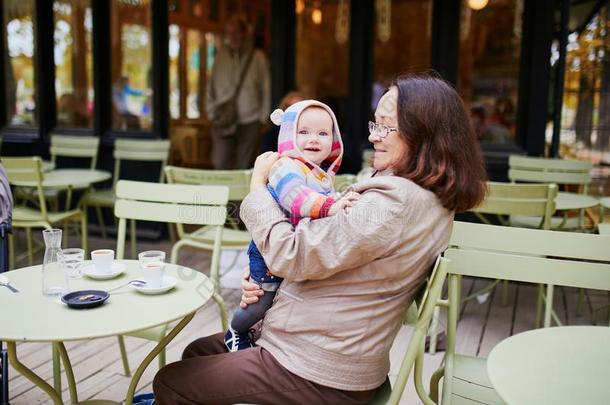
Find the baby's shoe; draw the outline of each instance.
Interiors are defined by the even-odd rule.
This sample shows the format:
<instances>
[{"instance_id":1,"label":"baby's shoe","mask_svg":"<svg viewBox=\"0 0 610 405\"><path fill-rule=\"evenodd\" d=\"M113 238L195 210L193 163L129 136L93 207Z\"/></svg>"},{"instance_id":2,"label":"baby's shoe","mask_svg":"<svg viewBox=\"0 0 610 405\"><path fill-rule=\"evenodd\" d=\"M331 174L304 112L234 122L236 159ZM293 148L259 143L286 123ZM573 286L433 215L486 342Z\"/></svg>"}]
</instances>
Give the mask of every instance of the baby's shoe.
<instances>
[{"instance_id":1,"label":"baby's shoe","mask_svg":"<svg viewBox=\"0 0 610 405\"><path fill-rule=\"evenodd\" d=\"M232 328L230 326L224 337L224 341L227 348L229 352L234 352L239 350L243 350L249 348L254 347L249 332L239 333Z\"/></svg>"}]
</instances>

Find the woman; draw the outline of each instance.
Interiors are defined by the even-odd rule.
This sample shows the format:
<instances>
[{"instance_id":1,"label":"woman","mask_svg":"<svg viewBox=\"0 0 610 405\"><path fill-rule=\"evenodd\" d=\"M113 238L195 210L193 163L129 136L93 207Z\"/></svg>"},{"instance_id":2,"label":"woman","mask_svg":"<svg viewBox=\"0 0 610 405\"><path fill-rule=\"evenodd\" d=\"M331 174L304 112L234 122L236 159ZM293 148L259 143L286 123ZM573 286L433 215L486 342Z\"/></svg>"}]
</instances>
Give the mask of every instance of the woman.
<instances>
[{"instance_id":1,"label":"woman","mask_svg":"<svg viewBox=\"0 0 610 405\"><path fill-rule=\"evenodd\" d=\"M379 102L375 115L376 123L371 123L369 140L374 146L374 176L354 186L362 196L353 207L332 217L315 220L304 219L294 228L265 187L269 170L278 157L276 153L264 153L255 162L250 193L242 203L241 216L271 271L284 279L271 309L266 313L257 347L226 354L222 333L194 341L184 350L183 361L166 366L155 376L154 389L158 404L220 404L241 402L273 404L366 403L387 378L390 347L400 327L404 312L425 279L435 259L448 245L454 213L479 205L484 196L485 172L477 142L461 99L453 89L442 80L428 76L399 77ZM254 302L261 292L246 284L242 305Z\"/></svg>"}]
</instances>

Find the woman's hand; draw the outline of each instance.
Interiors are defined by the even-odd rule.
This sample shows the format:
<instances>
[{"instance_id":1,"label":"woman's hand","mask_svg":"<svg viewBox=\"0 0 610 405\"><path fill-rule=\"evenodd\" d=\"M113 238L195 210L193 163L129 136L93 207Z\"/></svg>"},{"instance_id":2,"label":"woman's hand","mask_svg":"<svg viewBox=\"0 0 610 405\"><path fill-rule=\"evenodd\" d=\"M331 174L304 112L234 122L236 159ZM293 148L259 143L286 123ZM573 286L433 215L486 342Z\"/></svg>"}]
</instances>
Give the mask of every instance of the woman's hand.
<instances>
[{"instance_id":1,"label":"woman's hand","mask_svg":"<svg viewBox=\"0 0 610 405\"><path fill-rule=\"evenodd\" d=\"M254 191L256 189L260 187L266 187L271 168L276 161L280 158L280 154L276 152L265 152L257 157L254 166L252 174L250 187L250 191Z\"/></svg>"},{"instance_id":2,"label":"woman's hand","mask_svg":"<svg viewBox=\"0 0 610 405\"><path fill-rule=\"evenodd\" d=\"M351 207L357 202L360 197L359 193L351 191L345 195L335 202L331 207L327 215L331 216L337 214L340 210L346 208Z\"/></svg>"},{"instance_id":3,"label":"woman's hand","mask_svg":"<svg viewBox=\"0 0 610 405\"><path fill-rule=\"evenodd\" d=\"M242 278L242 295L241 299L240 306L245 309L248 305L256 303L259 299L258 297L263 296L264 292L259 285L249 282L249 267L245 268Z\"/></svg>"}]
</instances>

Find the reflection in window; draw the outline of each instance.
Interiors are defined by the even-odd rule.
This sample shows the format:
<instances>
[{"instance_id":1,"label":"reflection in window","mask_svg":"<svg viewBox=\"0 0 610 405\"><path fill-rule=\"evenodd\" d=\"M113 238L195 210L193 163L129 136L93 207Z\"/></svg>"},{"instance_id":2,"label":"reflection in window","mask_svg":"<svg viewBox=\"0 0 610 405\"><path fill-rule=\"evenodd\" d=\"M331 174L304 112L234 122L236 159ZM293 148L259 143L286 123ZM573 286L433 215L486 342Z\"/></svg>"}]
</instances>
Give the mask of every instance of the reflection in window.
<instances>
[{"instance_id":1,"label":"reflection in window","mask_svg":"<svg viewBox=\"0 0 610 405\"><path fill-rule=\"evenodd\" d=\"M90 0L61 0L53 3L54 16L54 59L56 71L55 86L57 101L57 125L66 127L92 127L93 102L92 69L92 20Z\"/></svg>"},{"instance_id":2,"label":"reflection in window","mask_svg":"<svg viewBox=\"0 0 610 405\"><path fill-rule=\"evenodd\" d=\"M343 36L337 35L337 30L346 29L340 22L338 15L342 7L348 7L349 1L313 3L297 1L296 6L297 15L296 46L296 79L297 89L311 97L318 99L327 103L337 114L340 126L342 125L342 115L340 109L348 94L349 44L349 35Z\"/></svg>"},{"instance_id":3,"label":"reflection in window","mask_svg":"<svg viewBox=\"0 0 610 405\"><path fill-rule=\"evenodd\" d=\"M134 2L130 0L114 0L112 4L111 15L112 72L113 129L128 130L152 129L152 69L151 18L151 2Z\"/></svg>"},{"instance_id":4,"label":"reflection in window","mask_svg":"<svg viewBox=\"0 0 610 405\"><path fill-rule=\"evenodd\" d=\"M394 77L398 74L404 72L420 72L428 70L430 66L430 43L432 0L384 0L375 2L374 35L374 65L371 111L375 110L378 102Z\"/></svg>"},{"instance_id":5,"label":"reflection in window","mask_svg":"<svg viewBox=\"0 0 610 405\"><path fill-rule=\"evenodd\" d=\"M586 159L597 163L601 162L610 163L610 33L607 29L610 25L610 9L605 5L588 23L582 32L574 32L568 36L560 141L560 155L565 157ZM552 62L554 65L559 57L556 43L552 51ZM547 143L551 142L551 130L547 134Z\"/></svg>"},{"instance_id":6,"label":"reflection in window","mask_svg":"<svg viewBox=\"0 0 610 405\"><path fill-rule=\"evenodd\" d=\"M34 18L34 0L4 0L3 5L4 25L8 55L5 60L8 60L8 67L5 74L6 102L7 122L11 125L25 125L30 126L35 125L36 117L35 84L34 55L35 43L33 22Z\"/></svg>"},{"instance_id":7,"label":"reflection in window","mask_svg":"<svg viewBox=\"0 0 610 405\"><path fill-rule=\"evenodd\" d=\"M189 29L187 33L187 101L187 118L199 118L200 114L201 88L200 84L201 62L201 36L200 31Z\"/></svg>"},{"instance_id":8,"label":"reflection in window","mask_svg":"<svg viewBox=\"0 0 610 405\"><path fill-rule=\"evenodd\" d=\"M180 82L179 71L180 63L179 65L180 53L180 27L172 23L169 27L169 76L170 86L169 105L171 118L176 119L180 117Z\"/></svg>"},{"instance_id":9,"label":"reflection in window","mask_svg":"<svg viewBox=\"0 0 610 405\"><path fill-rule=\"evenodd\" d=\"M220 46L221 37L213 33L207 32L209 33L205 33L206 49L206 82L210 81L211 74L215 59L216 54L219 50Z\"/></svg>"},{"instance_id":10,"label":"reflection in window","mask_svg":"<svg viewBox=\"0 0 610 405\"><path fill-rule=\"evenodd\" d=\"M470 9L467 1L463 1L460 25L460 44L458 89L470 109L472 123L481 142L498 144L513 143L515 134L515 120L518 86L521 34L522 0L508 0L501 2L490 2L481 10Z\"/></svg>"}]
</instances>

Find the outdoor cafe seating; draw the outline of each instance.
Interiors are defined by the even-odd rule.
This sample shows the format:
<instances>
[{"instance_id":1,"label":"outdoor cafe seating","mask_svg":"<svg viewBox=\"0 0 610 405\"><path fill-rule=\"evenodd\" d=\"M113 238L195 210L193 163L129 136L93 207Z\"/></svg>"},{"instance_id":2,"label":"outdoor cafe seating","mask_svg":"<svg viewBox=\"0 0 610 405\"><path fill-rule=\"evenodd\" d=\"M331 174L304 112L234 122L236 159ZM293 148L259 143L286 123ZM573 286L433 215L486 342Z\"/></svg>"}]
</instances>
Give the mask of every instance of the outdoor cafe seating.
<instances>
[{"instance_id":1,"label":"outdoor cafe seating","mask_svg":"<svg viewBox=\"0 0 610 405\"><path fill-rule=\"evenodd\" d=\"M201 334L201 329L223 331L238 296L222 283L222 251L243 254L251 238L248 233L228 211L232 202L240 202L247 194L251 171L216 171L166 166L167 145L149 143L141 152L134 149L123 154L120 141L115 148L115 173L81 169L100 176L66 182L61 168L45 172L40 157L1 158L12 185L36 189L36 202L24 198L13 215L15 254L6 280L20 293L14 293L0 283L0 305L12 311L0 311L0 325L14 325L0 330L0 340L5 341L12 374L7 375L19 398L50 398L56 403L106 396L129 404L135 394L149 391L157 357L159 367L178 359L180 347ZM449 247L437 262L416 300L405 312L404 325L394 342L389 380L376 395L374 403L402 403L447 404L596 403L610 394L602 378L610 373L609 332L603 313L608 307L606 292L610 290L610 238L604 218L608 198L596 199L586 194L587 173L563 172L565 184L576 184L569 180L578 177L586 191L577 195L594 199L597 204L574 208L559 219L553 216L559 208L558 174L549 175L547 169L536 166L532 175L522 176L524 160L511 160L511 183L489 182L486 200L472 211L477 223L455 221ZM69 279L69 291L92 290L111 291L109 302L87 312L65 311L61 305L42 305L50 299L41 293L41 237L31 229L51 229L54 225L72 231L65 221L80 220L79 232L64 237L64 247L79 246L86 250L81 258L82 274ZM166 276L174 283L168 290L149 294L141 292L142 264L135 251L127 261L124 246L128 233L134 242L137 236L127 221L168 223L177 231L174 239L151 242L141 239L139 244L163 254ZM112 358L115 387L93 392L82 379L96 368L83 359L85 345L91 345L89 357L97 350ZM162 167L159 183L121 180L121 161L129 158L137 161L154 160ZM107 231L91 234L87 227L87 207L102 208L101 200L111 202L117 223L117 238L109 238ZM87 261L88 251L114 250L118 274L95 275L95 263ZM46 366L28 364L31 345L50 344L51 350L39 350ZM339 175L335 186L345 192L356 180L356 175ZM573 315L581 294L589 301L584 315ZM92 185L112 178L112 189L93 190ZM81 198L64 205L58 202L72 192ZM445 329L444 342L437 341L439 328ZM44 194L51 187L65 192ZM19 230L26 229L25 247ZM598 225L590 220L599 211ZM482 323L476 339L471 334ZM141 316L152 309L156 316ZM495 323L491 314L502 317ZM211 298L217 305L205 305ZM28 260L20 256L26 249ZM574 375L587 375L574 381ZM133 371L129 363L139 364Z\"/></svg>"}]
</instances>

